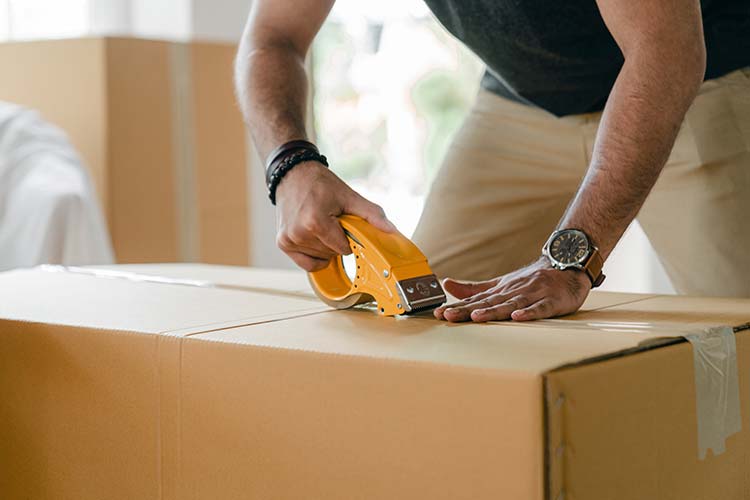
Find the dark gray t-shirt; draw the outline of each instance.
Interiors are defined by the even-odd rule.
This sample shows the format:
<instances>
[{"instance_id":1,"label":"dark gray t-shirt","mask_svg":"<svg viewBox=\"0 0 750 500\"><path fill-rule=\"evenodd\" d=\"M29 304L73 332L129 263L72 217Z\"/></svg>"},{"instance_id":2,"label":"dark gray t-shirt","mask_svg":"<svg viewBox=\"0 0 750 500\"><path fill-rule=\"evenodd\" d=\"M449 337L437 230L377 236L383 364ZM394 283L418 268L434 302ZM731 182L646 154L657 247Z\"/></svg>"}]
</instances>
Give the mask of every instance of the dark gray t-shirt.
<instances>
[{"instance_id":1,"label":"dark gray t-shirt","mask_svg":"<svg viewBox=\"0 0 750 500\"><path fill-rule=\"evenodd\" d=\"M482 83L483 87L501 96L542 108L558 116L601 111L623 63L623 56L604 23L595 0L425 0L440 22L483 60L487 67ZM750 66L750 0L701 0L707 54L706 79L715 78L739 68Z\"/></svg>"}]
</instances>

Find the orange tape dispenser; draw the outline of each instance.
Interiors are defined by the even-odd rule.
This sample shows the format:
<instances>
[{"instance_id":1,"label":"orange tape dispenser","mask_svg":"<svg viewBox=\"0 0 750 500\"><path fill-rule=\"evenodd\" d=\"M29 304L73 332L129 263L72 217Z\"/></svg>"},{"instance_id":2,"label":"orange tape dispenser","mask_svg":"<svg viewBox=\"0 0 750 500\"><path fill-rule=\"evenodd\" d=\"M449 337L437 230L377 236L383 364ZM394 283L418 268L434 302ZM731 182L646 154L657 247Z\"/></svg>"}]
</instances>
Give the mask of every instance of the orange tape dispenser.
<instances>
[{"instance_id":1,"label":"orange tape dispenser","mask_svg":"<svg viewBox=\"0 0 750 500\"><path fill-rule=\"evenodd\" d=\"M414 243L400 233L384 233L358 216L342 215L339 220L349 241L356 265L353 280L348 276L341 256L334 257L326 268L308 274L309 280L317 296L329 306L339 309L349 308L359 304L375 301L380 314L387 316L415 313L437 307L447 300L441 285L429 266L426 258Z\"/></svg>"}]
</instances>

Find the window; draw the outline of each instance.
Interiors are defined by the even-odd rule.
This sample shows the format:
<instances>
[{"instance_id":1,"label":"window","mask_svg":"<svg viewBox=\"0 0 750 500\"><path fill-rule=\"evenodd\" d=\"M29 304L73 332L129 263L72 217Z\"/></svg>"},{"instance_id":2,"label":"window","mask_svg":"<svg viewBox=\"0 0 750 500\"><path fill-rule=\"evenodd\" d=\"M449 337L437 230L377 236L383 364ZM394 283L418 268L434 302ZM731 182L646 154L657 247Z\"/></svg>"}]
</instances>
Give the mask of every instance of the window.
<instances>
[{"instance_id":1,"label":"window","mask_svg":"<svg viewBox=\"0 0 750 500\"><path fill-rule=\"evenodd\" d=\"M0 37L7 39L52 38L83 35L89 31L89 0L0 0Z\"/></svg>"},{"instance_id":2,"label":"window","mask_svg":"<svg viewBox=\"0 0 750 500\"><path fill-rule=\"evenodd\" d=\"M313 51L314 99L314 117L318 142L331 161L332 169L363 195L383 206L390 217L404 233L410 234L415 227L430 183L454 134L473 102L483 67L479 60L443 30L419 0L378 2L363 9L357 2L338 2L316 40Z\"/></svg>"}]
</instances>

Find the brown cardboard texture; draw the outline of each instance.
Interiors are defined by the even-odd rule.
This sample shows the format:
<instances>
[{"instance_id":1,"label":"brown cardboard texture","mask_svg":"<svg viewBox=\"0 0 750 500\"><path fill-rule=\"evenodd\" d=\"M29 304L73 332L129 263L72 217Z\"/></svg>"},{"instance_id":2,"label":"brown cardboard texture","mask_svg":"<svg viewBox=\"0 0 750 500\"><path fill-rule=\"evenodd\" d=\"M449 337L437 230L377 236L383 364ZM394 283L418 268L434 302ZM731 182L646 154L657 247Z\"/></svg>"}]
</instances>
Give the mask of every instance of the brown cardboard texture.
<instances>
[{"instance_id":1,"label":"brown cardboard texture","mask_svg":"<svg viewBox=\"0 0 750 500\"><path fill-rule=\"evenodd\" d=\"M14 70L5 72L0 80L0 100L14 102L40 111L44 117L64 129L89 168L106 216L118 262L198 261L222 264L247 264L250 260L247 163L250 156L241 117L233 92L233 60L237 48L232 44L195 41L187 43L110 37L43 41L0 43L0 65Z\"/></svg>"},{"instance_id":2,"label":"brown cardboard texture","mask_svg":"<svg viewBox=\"0 0 750 500\"><path fill-rule=\"evenodd\" d=\"M630 499L634 498L741 499L750 497L747 467L750 456L748 386L750 343L747 330L735 334L743 430L728 437L725 452L698 459L692 346L674 332L720 324L739 325L750 319L750 300L593 293L580 313L565 319L533 323L449 324L426 316L383 318L370 309L331 311L311 295L302 274L200 265L140 265L82 269L48 268L0 273L0 497L7 499L215 499L395 499Z\"/></svg>"}]
</instances>

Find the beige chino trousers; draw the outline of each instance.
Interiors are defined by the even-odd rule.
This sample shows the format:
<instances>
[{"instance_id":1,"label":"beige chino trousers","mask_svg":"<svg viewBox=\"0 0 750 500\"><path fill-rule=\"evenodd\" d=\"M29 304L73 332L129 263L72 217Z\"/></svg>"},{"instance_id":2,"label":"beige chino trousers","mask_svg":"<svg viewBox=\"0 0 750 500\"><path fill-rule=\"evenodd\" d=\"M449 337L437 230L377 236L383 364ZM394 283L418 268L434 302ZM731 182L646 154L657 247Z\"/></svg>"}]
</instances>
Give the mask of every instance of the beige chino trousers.
<instances>
[{"instance_id":1,"label":"beige chino trousers","mask_svg":"<svg viewBox=\"0 0 750 500\"><path fill-rule=\"evenodd\" d=\"M589 164L601 113L557 117L545 111L507 100L486 91L480 91L474 106L455 139L432 186L414 238L438 275L477 281L499 276L528 264L541 254L541 247L558 222L575 193ZM637 217L651 242L678 292L692 295L750 297L750 67L704 83L686 115L665 168Z\"/></svg>"}]
</instances>

